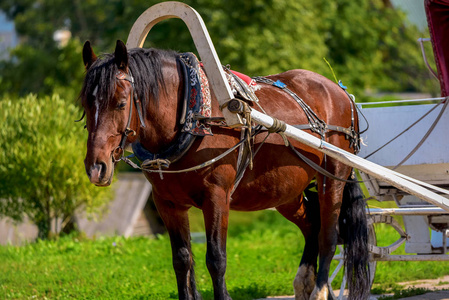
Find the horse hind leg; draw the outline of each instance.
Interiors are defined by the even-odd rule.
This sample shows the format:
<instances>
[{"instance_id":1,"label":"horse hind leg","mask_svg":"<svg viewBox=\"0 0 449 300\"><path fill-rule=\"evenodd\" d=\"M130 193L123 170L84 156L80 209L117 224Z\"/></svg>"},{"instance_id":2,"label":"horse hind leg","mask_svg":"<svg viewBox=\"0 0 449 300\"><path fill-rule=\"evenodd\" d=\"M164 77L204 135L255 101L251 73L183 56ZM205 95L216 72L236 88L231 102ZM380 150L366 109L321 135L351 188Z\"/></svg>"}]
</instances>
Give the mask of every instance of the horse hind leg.
<instances>
[{"instance_id":1,"label":"horse hind leg","mask_svg":"<svg viewBox=\"0 0 449 300\"><path fill-rule=\"evenodd\" d=\"M316 273L316 267L311 264L305 263L301 263L298 269L297 273L293 282L295 296L295 300L308 300L315 287Z\"/></svg>"},{"instance_id":2,"label":"horse hind leg","mask_svg":"<svg viewBox=\"0 0 449 300\"><path fill-rule=\"evenodd\" d=\"M305 198L301 197L293 203L277 207L277 209L281 214L300 228L305 238L305 246L299 267L293 282L293 284L295 295L295 300L308 300L315 286L318 250L318 235L320 226L319 205L317 197L313 193L309 194L307 191L307 201Z\"/></svg>"},{"instance_id":3,"label":"horse hind leg","mask_svg":"<svg viewBox=\"0 0 449 300\"><path fill-rule=\"evenodd\" d=\"M329 292L328 283L330 267L333 257L335 253L338 240L338 232L337 227L342 200L343 190L346 183L326 178L326 184L324 187L324 176L320 175L317 178L318 195L320 206L320 223L321 225L319 235L319 267L317 275L316 285L310 297L311 300L325 300L334 298ZM338 163L330 163L328 166L332 173L341 178L347 178L350 172L350 168Z\"/></svg>"},{"instance_id":4,"label":"horse hind leg","mask_svg":"<svg viewBox=\"0 0 449 300\"><path fill-rule=\"evenodd\" d=\"M323 187L322 177L318 179L318 187L320 195L321 219L321 228L319 236L319 269L317 275L316 287L312 293L310 299L333 299L333 295L329 293L328 284L330 264L334 255L338 238L337 223L340 222L340 237L342 237L345 243L345 255L347 264L345 267L349 275L349 300L359 300L368 299L370 290L368 268L369 255L367 242L368 238L367 233L367 227L365 209L365 204L362 193L356 182L346 183L328 179L328 183L324 194L322 191ZM341 178L347 178L350 171L347 167L338 168L338 165L335 172Z\"/></svg>"}]
</instances>

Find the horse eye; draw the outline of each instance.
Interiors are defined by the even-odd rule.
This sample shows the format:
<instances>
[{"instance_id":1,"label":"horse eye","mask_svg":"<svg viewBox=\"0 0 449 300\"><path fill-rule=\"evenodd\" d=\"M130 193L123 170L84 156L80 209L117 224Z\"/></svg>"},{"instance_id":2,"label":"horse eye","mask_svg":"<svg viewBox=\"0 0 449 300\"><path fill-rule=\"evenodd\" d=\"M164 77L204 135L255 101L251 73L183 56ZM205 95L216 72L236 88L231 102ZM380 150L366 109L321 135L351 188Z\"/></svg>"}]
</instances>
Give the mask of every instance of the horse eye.
<instances>
[{"instance_id":1,"label":"horse eye","mask_svg":"<svg viewBox=\"0 0 449 300\"><path fill-rule=\"evenodd\" d=\"M126 102L121 102L123 103L119 103L117 106L117 109L123 110L125 108L126 104Z\"/></svg>"}]
</instances>

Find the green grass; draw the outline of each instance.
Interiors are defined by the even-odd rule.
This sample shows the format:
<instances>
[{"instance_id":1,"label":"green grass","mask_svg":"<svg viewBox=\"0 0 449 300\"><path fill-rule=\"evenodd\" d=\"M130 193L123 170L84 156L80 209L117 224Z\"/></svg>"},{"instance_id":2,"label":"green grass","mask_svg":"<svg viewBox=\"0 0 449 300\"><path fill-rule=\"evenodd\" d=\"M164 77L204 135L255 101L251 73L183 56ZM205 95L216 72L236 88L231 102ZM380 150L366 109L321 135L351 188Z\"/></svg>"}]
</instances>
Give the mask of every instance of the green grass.
<instances>
[{"instance_id":1,"label":"green grass","mask_svg":"<svg viewBox=\"0 0 449 300\"><path fill-rule=\"evenodd\" d=\"M80 237L67 237L54 241L39 242L21 247L6 246L0 247L0 298L17 299L65 299L69 298L96 299L177 299L176 282L171 263L171 253L169 239L164 235L154 239L142 238L126 238L119 237L90 240ZM275 212L265 211L256 213L232 213L230 217L230 226L228 244L228 266L226 275L228 288L233 299L253 299L269 295L293 294L292 283L300 258L304 242L299 230ZM445 264L434 262L378 262L375 283L378 291L392 286L391 282L396 282L426 278L435 278L448 274ZM205 244L193 243L196 265L196 276L199 289L204 299L213 299L212 286L205 264ZM383 243L393 242L398 238L394 230L381 224L377 229L378 240ZM192 231L202 231L202 219L198 211L193 211ZM397 253L403 253L403 246Z\"/></svg>"}]
</instances>

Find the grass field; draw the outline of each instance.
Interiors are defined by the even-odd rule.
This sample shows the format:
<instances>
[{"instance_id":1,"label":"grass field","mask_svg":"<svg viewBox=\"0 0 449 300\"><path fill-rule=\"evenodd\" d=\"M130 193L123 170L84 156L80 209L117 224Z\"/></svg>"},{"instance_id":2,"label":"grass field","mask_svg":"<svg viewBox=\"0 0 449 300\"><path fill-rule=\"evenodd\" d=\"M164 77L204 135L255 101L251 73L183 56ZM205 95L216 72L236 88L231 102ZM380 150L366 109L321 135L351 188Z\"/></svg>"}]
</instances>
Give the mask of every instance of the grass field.
<instances>
[{"instance_id":1,"label":"grass field","mask_svg":"<svg viewBox=\"0 0 449 300\"><path fill-rule=\"evenodd\" d=\"M0 247L0 298L21 299L65 299L69 298L84 299L177 299L176 283L171 264L171 252L168 237L163 235L156 238L128 238L117 237L92 240L72 236L53 241L38 242L21 247L6 246ZM296 272L304 242L299 230L272 210L254 213L231 213L228 245L228 266L226 275L228 288L233 299L253 299L269 295L293 294L292 281ZM396 282L427 278L435 278L448 274L447 265L437 262L382 262L378 264L374 286L379 290L394 286ZM193 243L196 263L196 276L199 289L205 299L213 299L212 286L205 264L205 243ZM376 228L378 241L382 244L391 243L399 237L392 228L381 225ZM192 231L202 231L202 222L198 211L193 211ZM403 253L402 247L397 253Z\"/></svg>"}]
</instances>

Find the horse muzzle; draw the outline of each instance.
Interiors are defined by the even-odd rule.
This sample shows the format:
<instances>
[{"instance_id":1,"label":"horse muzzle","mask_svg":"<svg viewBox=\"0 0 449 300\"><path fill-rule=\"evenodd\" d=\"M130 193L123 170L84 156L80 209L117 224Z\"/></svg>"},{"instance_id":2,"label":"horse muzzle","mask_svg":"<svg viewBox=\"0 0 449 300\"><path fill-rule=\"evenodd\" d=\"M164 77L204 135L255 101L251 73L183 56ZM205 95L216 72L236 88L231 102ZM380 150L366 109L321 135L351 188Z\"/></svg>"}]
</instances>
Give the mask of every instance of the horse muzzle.
<instances>
[{"instance_id":1,"label":"horse muzzle","mask_svg":"<svg viewBox=\"0 0 449 300\"><path fill-rule=\"evenodd\" d=\"M86 167L87 174L91 182L97 186L108 186L111 184L113 175L113 167L108 167L108 165L104 162L99 162L101 163L96 163L92 165L87 169ZM112 171L108 170L112 169Z\"/></svg>"}]
</instances>

